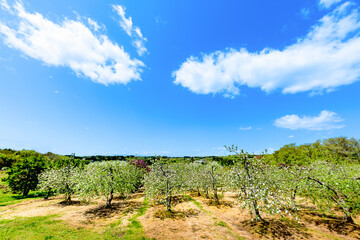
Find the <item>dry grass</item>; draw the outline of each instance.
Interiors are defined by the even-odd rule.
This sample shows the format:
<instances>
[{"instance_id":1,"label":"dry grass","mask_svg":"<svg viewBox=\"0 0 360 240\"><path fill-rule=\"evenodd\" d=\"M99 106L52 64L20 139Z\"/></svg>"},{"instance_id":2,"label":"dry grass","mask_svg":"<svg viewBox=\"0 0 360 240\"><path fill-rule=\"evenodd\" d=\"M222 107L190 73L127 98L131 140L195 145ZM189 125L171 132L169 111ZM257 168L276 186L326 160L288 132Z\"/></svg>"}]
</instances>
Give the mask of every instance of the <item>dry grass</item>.
<instances>
[{"instance_id":1,"label":"dry grass","mask_svg":"<svg viewBox=\"0 0 360 240\"><path fill-rule=\"evenodd\" d=\"M241 209L236 202L236 195L232 193L225 193L219 204L215 204L210 200L193 193L192 197L178 196L173 199L174 206L172 212L167 212L163 205L151 205L137 220L133 219L143 206L144 196L141 192L126 198L116 197L113 201L113 207L107 210L104 206L104 200L100 199L87 204L77 201L70 205L61 204L62 197L52 197L48 200L35 199L12 205L0 207L0 219L14 219L18 217L37 217L55 215L61 220L74 227L82 227L100 232L115 223L124 228L136 224L142 227L145 235L150 238L163 239L266 239L360 239L360 226L356 224L347 224L341 218L320 213L310 205L305 204L301 206L299 223L291 218L283 218L275 216L265 218L266 223L250 222L251 218L247 210ZM355 219L358 223L360 218Z\"/></svg>"}]
</instances>

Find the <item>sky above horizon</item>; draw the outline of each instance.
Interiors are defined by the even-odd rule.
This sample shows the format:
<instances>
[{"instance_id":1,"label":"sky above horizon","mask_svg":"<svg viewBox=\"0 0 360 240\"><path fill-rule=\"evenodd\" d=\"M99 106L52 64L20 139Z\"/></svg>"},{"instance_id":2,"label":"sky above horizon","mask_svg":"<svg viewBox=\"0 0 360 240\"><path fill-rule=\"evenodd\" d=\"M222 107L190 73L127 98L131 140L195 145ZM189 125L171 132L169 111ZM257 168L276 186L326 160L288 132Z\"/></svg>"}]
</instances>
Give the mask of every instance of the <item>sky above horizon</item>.
<instances>
[{"instance_id":1,"label":"sky above horizon","mask_svg":"<svg viewBox=\"0 0 360 240\"><path fill-rule=\"evenodd\" d=\"M260 153L266 149L271 152L289 143L304 144L331 137L342 136L360 138L360 4L354 0L311 0L277 1L255 0L193 1L189 0L175 1L154 0L86 1L0 0L0 148L29 149L60 154L95 155L159 155L176 156L227 155L224 145L236 145L251 153Z\"/></svg>"}]
</instances>

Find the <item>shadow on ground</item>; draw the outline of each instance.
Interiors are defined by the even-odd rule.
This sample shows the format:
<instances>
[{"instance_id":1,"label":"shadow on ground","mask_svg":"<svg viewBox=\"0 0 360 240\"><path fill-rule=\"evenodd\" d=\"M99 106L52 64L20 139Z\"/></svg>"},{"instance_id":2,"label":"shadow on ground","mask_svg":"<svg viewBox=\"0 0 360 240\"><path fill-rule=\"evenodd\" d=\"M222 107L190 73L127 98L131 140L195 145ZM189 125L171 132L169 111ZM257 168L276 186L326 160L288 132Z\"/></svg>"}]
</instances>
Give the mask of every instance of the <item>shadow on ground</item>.
<instances>
[{"instance_id":1,"label":"shadow on ground","mask_svg":"<svg viewBox=\"0 0 360 240\"><path fill-rule=\"evenodd\" d=\"M335 232L342 235L347 235L360 239L360 226L357 224L347 223L349 222L344 221L344 219L338 216L329 215L329 214L322 213L311 211L302 211L301 213L302 219L317 226L324 226L332 232Z\"/></svg>"},{"instance_id":2,"label":"shadow on ground","mask_svg":"<svg viewBox=\"0 0 360 240\"><path fill-rule=\"evenodd\" d=\"M116 214L124 214L131 213L136 211L143 206L141 202L129 201L125 201L123 202L118 202L112 203L112 207L110 208L105 208L105 205L101 205L86 211L85 214L88 218L92 219L93 218L109 218L115 215Z\"/></svg>"},{"instance_id":3,"label":"shadow on ground","mask_svg":"<svg viewBox=\"0 0 360 240\"><path fill-rule=\"evenodd\" d=\"M280 220L276 219L270 219L265 222L260 222L244 221L240 223L252 232L265 238L280 239L291 239L306 238L310 238L311 236L307 231L307 229L304 224L301 224L293 220L286 218Z\"/></svg>"}]
</instances>

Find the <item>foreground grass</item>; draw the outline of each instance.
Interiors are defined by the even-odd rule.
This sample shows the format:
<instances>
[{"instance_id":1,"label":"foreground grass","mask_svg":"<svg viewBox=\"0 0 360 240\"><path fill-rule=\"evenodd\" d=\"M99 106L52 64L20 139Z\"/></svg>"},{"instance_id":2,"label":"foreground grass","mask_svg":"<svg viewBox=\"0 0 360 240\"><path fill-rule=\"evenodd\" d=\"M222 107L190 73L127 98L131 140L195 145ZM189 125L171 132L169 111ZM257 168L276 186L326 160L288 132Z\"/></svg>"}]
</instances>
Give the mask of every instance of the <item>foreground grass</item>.
<instances>
[{"instance_id":1,"label":"foreground grass","mask_svg":"<svg viewBox=\"0 0 360 240\"><path fill-rule=\"evenodd\" d=\"M38 240L36 239L87 239L91 240L100 239L118 239L108 232L104 234L99 233L81 228L74 228L68 225L64 221L53 219L57 216L51 215L53 216L38 217L22 218L18 218L11 220L0 220L0 238L5 240L10 239Z\"/></svg>"},{"instance_id":2,"label":"foreground grass","mask_svg":"<svg viewBox=\"0 0 360 240\"><path fill-rule=\"evenodd\" d=\"M36 192L31 193L27 196L26 197L10 193L0 190L0 207L5 206L6 206L22 202L23 200L27 200L41 198L43 197L43 195Z\"/></svg>"},{"instance_id":3,"label":"foreground grass","mask_svg":"<svg viewBox=\"0 0 360 240\"><path fill-rule=\"evenodd\" d=\"M128 228L125 233L125 235L121 238L125 240L138 239L149 239L144 237L144 231L143 227L138 219L140 216L144 215L146 211L149 207L148 201L146 200L144 200L143 205L134 216L133 216L129 219L130 223L127 227Z\"/></svg>"},{"instance_id":4,"label":"foreground grass","mask_svg":"<svg viewBox=\"0 0 360 240\"><path fill-rule=\"evenodd\" d=\"M144 215L148 207L148 202L144 201L143 206L129 219L130 223L127 227L121 227L121 220L111 224L100 232L80 227L74 227L61 220L57 219L58 215L53 215L37 217L25 217L27 218L20 217L9 220L0 220L0 239L2 240L13 239L18 240L57 239L75 240L78 239L96 240L105 239L110 240L114 239L133 240L146 240L143 227L137 217Z\"/></svg>"},{"instance_id":5,"label":"foreground grass","mask_svg":"<svg viewBox=\"0 0 360 240\"><path fill-rule=\"evenodd\" d=\"M17 218L10 220L0 220L0 239L5 240L35 240L52 239L56 240L58 239L75 240L79 239L94 240L108 239L107 240L117 239L130 240L146 239L144 233L141 223L136 218L143 214L140 210L137 214L130 219L130 223L126 232L119 227L120 221L111 225L101 233L91 230L83 228L76 228L69 225L64 221L56 219L56 215L45 216L39 217Z\"/></svg>"}]
</instances>

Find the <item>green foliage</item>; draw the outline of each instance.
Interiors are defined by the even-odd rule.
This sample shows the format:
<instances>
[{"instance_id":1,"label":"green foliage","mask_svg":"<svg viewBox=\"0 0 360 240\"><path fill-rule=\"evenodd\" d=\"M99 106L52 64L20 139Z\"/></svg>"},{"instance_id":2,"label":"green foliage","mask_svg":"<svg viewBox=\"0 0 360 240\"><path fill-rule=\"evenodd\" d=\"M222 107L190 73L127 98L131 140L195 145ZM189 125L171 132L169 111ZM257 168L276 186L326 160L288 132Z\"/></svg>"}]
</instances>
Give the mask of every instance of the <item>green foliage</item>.
<instances>
[{"instance_id":1,"label":"green foliage","mask_svg":"<svg viewBox=\"0 0 360 240\"><path fill-rule=\"evenodd\" d=\"M105 162L97 162L89 164L84 169L77 180L77 191L80 197L90 199L96 196L103 196L107 198L106 207L111 207L111 202L113 198L113 194L118 194L123 195L128 194L134 191L142 180L144 172L135 166L127 162L121 161L107 161Z\"/></svg>"},{"instance_id":2,"label":"green foliage","mask_svg":"<svg viewBox=\"0 0 360 240\"><path fill-rule=\"evenodd\" d=\"M26 196L20 196L16 194L11 193L8 188L8 186L6 182L1 181L1 179L5 179L7 176L8 175L4 172L6 171L0 171L0 207L3 206L7 206L9 205L18 203L24 200L29 199L37 198L42 197L36 192L31 192Z\"/></svg>"},{"instance_id":3,"label":"green foliage","mask_svg":"<svg viewBox=\"0 0 360 240\"><path fill-rule=\"evenodd\" d=\"M333 213L334 207L342 210L345 220L353 223L352 216L356 216L360 211L360 166L352 164L342 165L338 164L334 164L322 161L319 161L314 163L307 168L303 168L301 173L297 175L297 179L294 179L296 182L301 194L312 200L320 210Z\"/></svg>"},{"instance_id":4,"label":"green foliage","mask_svg":"<svg viewBox=\"0 0 360 240\"><path fill-rule=\"evenodd\" d=\"M71 201L71 196L75 191L78 181L80 177L80 168L69 165L59 169L48 169L43 172L39 175L39 183L37 187L41 191L48 191L53 190L57 193L65 193L65 200L69 202Z\"/></svg>"},{"instance_id":5,"label":"green foliage","mask_svg":"<svg viewBox=\"0 0 360 240\"><path fill-rule=\"evenodd\" d=\"M248 208L251 215L255 217L256 220L263 220L261 213L272 214L283 214L283 213L291 215L296 209L294 199L291 198L291 192L287 190L291 184L283 173L283 171L277 167L273 167L266 164L260 159L254 158L249 158L248 154L242 151L238 151L237 147L226 147L231 152L235 153L237 157L237 164L229 171L229 186L234 190L239 192L240 207Z\"/></svg>"},{"instance_id":6,"label":"green foliage","mask_svg":"<svg viewBox=\"0 0 360 240\"><path fill-rule=\"evenodd\" d=\"M0 170L5 167L8 168L12 166L12 165L16 160L16 158L15 157L11 155L7 155L3 153L0 152Z\"/></svg>"},{"instance_id":7,"label":"green foliage","mask_svg":"<svg viewBox=\"0 0 360 240\"><path fill-rule=\"evenodd\" d=\"M171 206L172 196L175 194L185 193L186 189L186 181L185 174L183 164L179 163L171 163L167 164L156 162L151 166L151 171L146 175L144 180L145 190L146 195L150 200L154 201L158 201L165 204L168 211L171 211Z\"/></svg>"},{"instance_id":8,"label":"green foliage","mask_svg":"<svg viewBox=\"0 0 360 240\"><path fill-rule=\"evenodd\" d=\"M275 165L280 163L288 165L308 165L319 160L323 160L328 162L337 163L360 163L360 142L353 138L339 137L334 138L330 138L322 141L317 141L312 144L306 144L298 146L294 144L286 145L280 149L270 156L266 158L268 162Z\"/></svg>"},{"instance_id":9,"label":"green foliage","mask_svg":"<svg viewBox=\"0 0 360 240\"><path fill-rule=\"evenodd\" d=\"M209 188L212 190L214 198L215 204L219 204L218 190L219 188L223 188L226 184L226 172L225 168L220 165L216 162L209 162L211 163L205 165L202 170L200 174L200 181L202 184L204 189L205 188Z\"/></svg>"},{"instance_id":10,"label":"green foliage","mask_svg":"<svg viewBox=\"0 0 360 240\"><path fill-rule=\"evenodd\" d=\"M348 161L351 162L355 162L360 163L360 141L356 140L355 138L337 137L335 138L331 138L323 140L322 144L328 156L333 158L335 161L340 162Z\"/></svg>"},{"instance_id":11,"label":"green foliage","mask_svg":"<svg viewBox=\"0 0 360 240\"><path fill-rule=\"evenodd\" d=\"M15 193L22 193L23 196L27 196L30 190L35 190L38 183L38 179L37 176L44 170L45 166L45 159L39 154L34 154L27 152L23 152L24 155L14 164L12 166L8 172L8 177L5 179L8 183L11 190Z\"/></svg>"}]
</instances>

